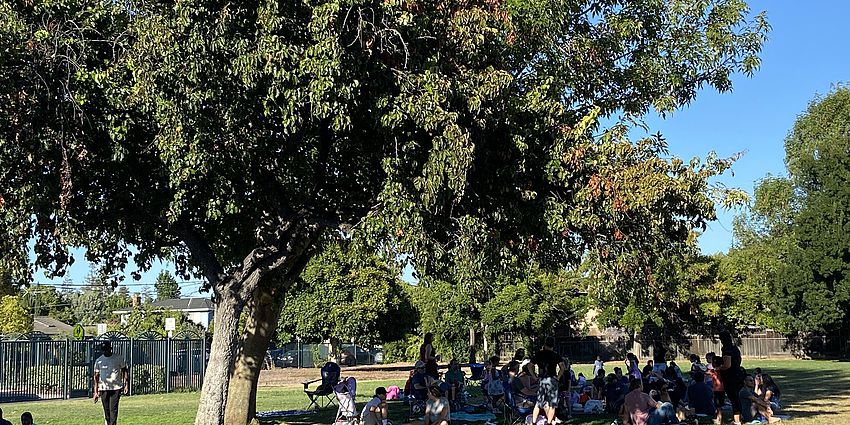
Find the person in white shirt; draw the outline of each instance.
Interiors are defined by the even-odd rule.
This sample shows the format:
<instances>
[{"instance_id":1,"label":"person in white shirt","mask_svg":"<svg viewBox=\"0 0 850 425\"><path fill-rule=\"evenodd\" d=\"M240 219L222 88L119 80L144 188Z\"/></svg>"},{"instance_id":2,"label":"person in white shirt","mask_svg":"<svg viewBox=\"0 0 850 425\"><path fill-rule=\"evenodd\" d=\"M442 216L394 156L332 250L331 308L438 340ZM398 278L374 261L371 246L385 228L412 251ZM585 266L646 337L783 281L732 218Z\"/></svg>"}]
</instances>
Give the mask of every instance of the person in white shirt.
<instances>
[{"instance_id":1,"label":"person in white shirt","mask_svg":"<svg viewBox=\"0 0 850 425\"><path fill-rule=\"evenodd\" d=\"M601 355L597 355L595 360L594 363L593 373L593 377L595 377L598 375L598 371L602 369L604 369L604 363L601 359Z\"/></svg>"},{"instance_id":2,"label":"person in white shirt","mask_svg":"<svg viewBox=\"0 0 850 425\"><path fill-rule=\"evenodd\" d=\"M129 394L129 374L127 366L122 356L113 354L112 345L110 341L103 341L101 345L102 356L97 359L94 366L94 393L93 398L95 402L100 398L103 406L106 425L117 425L118 407L121 394Z\"/></svg>"},{"instance_id":3,"label":"person in white shirt","mask_svg":"<svg viewBox=\"0 0 850 425\"><path fill-rule=\"evenodd\" d=\"M360 419L362 424L367 425L387 425L387 420L388 412L386 400L386 396L387 392L385 387L378 387L375 391L375 395L364 407L361 413Z\"/></svg>"},{"instance_id":4,"label":"person in white shirt","mask_svg":"<svg viewBox=\"0 0 850 425\"><path fill-rule=\"evenodd\" d=\"M427 399L424 420L424 425L449 425L451 420L450 417L450 408L448 400L442 396L441 390L436 386L429 387L428 401Z\"/></svg>"}]
</instances>

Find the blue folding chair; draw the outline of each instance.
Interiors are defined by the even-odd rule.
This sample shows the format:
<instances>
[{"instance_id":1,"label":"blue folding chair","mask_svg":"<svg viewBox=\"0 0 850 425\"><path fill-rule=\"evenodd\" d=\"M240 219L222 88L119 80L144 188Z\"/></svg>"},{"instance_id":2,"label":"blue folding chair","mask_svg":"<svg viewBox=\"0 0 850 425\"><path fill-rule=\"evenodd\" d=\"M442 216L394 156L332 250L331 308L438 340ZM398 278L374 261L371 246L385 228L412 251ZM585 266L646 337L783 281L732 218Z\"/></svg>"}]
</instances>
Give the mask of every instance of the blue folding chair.
<instances>
[{"instance_id":1,"label":"blue folding chair","mask_svg":"<svg viewBox=\"0 0 850 425\"><path fill-rule=\"evenodd\" d=\"M465 385L468 386L474 383L480 386L483 380L484 376L484 365L477 363L469 363L470 372L470 376L465 379Z\"/></svg>"},{"instance_id":2,"label":"blue folding chair","mask_svg":"<svg viewBox=\"0 0 850 425\"><path fill-rule=\"evenodd\" d=\"M407 392L405 395L404 403L407 407L405 423L406 422L424 415L427 401L427 390L423 389L414 389L408 394Z\"/></svg>"},{"instance_id":3,"label":"blue folding chair","mask_svg":"<svg viewBox=\"0 0 850 425\"><path fill-rule=\"evenodd\" d=\"M333 362L327 362L321 369L321 378L314 380L302 382L304 387L304 391L310 400L309 404L305 410L315 410L332 405L336 405L334 398L334 387L339 383L341 370L339 366ZM321 384L313 390L308 390L309 384L321 381Z\"/></svg>"}]
</instances>

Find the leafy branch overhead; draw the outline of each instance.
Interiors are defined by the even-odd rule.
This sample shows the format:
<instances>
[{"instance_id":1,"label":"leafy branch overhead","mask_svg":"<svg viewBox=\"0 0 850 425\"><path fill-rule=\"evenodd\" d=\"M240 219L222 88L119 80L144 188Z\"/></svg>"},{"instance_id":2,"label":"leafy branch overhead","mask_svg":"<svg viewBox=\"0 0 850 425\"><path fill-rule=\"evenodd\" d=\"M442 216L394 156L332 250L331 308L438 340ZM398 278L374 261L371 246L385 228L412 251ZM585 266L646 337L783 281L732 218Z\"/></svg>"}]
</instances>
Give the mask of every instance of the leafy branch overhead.
<instances>
[{"instance_id":1,"label":"leafy branch overhead","mask_svg":"<svg viewBox=\"0 0 850 425\"><path fill-rule=\"evenodd\" d=\"M461 230L456 223L472 220L494 229L498 243L517 248L530 237L535 245L576 260L599 236L636 235L615 225L601 230L596 223L605 215L622 214L641 194L624 185L633 174L650 172L648 163L612 176L616 162L642 161L663 148L628 146L621 132L608 140L591 139L599 118L619 111L638 116L652 107L664 112L688 103L704 84L728 91L732 72L752 72L768 27L761 14L747 22L745 3L726 0L700 6L686 2L630 2L616 5L576 2L472 2L462 5L396 1L218 5L205 2L182 2L172 9L145 2L128 11L120 5L67 0L63 5L5 6L3 40L10 48L3 71L9 82L3 93L15 102L5 105L4 166L4 210L8 215L9 253L35 237L38 263L64 271L68 244L88 245L91 257L106 260L111 268L123 268L130 256L144 270L155 257L172 256L184 272L216 262L230 269L281 223L273 217L305 216L321 224L359 224L413 252L433 247L435 262L415 256L426 273L456 244L447 238ZM667 223L674 234L711 216L702 200L671 194L669 201L692 201L687 223ZM214 258L191 254L190 233L206 238ZM598 214L565 213L576 203L582 213L603 208ZM29 268L15 255L3 261L16 261L14 270ZM77 33L51 22L74 22ZM706 190L697 183L682 182L686 189Z\"/></svg>"},{"instance_id":2,"label":"leafy branch overhead","mask_svg":"<svg viewBox=\"0 0 850 425\"><path fill-rule=\"evenodd\" d=\"M394 0L326 0L289 2L188 0L174 3L63 0L1 3L0 8L0 230L0 271L8 271L16 282L27 282L35 265L62 276L73 260L68 248L81 245L108 275L133 263L145 271L160 259L175 261L179 274L205 276L216 303L217 329L197 423L222 422L229 368L237 351L236 320L257 293L282 276L289 286L308 262L323 229L355 230L371 248L408 254L418 273L474 289L512 263L532 260L544 270L577 265L583 257L595 258L601 274L628 279L630 291L652 274L652 247L684 244L691 231L715 217L707 179L726 169L724 161L688 163L668 159L662 140L630 142L621 127L601 129L600 120L621 114L630 123L653 108L664 114L689 103L703 86L730 91L732 74L753 72L768 29L763 15L752 16L741 0L587 1L476 0L461 2ZM27 244L34 240L35 264L29 262Z\"/></svg>"}]
</instances>

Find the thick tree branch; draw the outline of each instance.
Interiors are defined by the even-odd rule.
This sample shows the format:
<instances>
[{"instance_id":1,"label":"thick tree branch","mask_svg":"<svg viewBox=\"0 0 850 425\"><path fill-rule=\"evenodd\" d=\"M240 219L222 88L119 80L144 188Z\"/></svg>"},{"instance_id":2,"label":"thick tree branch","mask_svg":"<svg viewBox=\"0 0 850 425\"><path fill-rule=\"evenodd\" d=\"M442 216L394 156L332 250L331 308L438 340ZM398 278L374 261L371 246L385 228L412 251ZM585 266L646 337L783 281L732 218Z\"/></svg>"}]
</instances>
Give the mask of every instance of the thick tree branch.
<instances>
[{"instance_id":1,"label":"thick tree branch","mask_svg":"<svg viewBox=\"0 0 850 425\"><path fill-rule=\"evenodd\" d=\"M221 281L224 273L224 269L211 247L205 239L191 224L184 220L181 220L171 226L173 232L187 247L191 253L194 260L198 262L202 272L210 285L214 287Z\"/></svg>"}]
</instances>

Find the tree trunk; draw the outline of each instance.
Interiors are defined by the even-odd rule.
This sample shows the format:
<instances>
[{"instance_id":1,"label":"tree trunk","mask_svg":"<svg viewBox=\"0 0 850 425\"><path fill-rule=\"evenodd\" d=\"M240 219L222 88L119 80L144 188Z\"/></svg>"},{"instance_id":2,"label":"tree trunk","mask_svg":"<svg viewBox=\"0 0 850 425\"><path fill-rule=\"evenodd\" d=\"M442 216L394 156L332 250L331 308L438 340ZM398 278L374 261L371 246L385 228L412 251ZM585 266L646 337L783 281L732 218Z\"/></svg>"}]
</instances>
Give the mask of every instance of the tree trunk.
<instances>
[{"instance_id":1,"label":"tree trunk","mask_svg":"<svg viewBox=\"0 0 850 425\"><path fill-rule=\"evenodd\" d=\"M483 347L484 355L485 359L489 358L491 355L489 348L489 342L487 332L487 325L483 325L484 330L482 334L483 342Z\"/></svg>"},{"instance_id":2,"label":"tree trunk","mask_svg":"<svg viewBox=\"0 0 850 425\"><path fill-rule=\"evenodd\" d=\"M240 425L249 423L256 415L256 393L259 375L270 341L276 330L277 324L281 309L283 297L275 294L274 290L264 286L260 286L255 293L252 301L247 306L249 314L247 320L241 349L235 361L230 381L225 412L225 423L229 425Z\"/></svg>"},{"instance_id":3,"label":"tree trunk","mask_svg":"<svg viewBox=\"0 0 850 425\"><path fill-rule=\"evenodd\" d=\"M205 373L201 399L194 425L219 425L223 424L224 413L227 396L230 369L238 343L238 323L244 304L235 294L229 291L222 291L216 301L214 320L215 327L211 347L209 363Z\"/></svg>"},{"instance_id":4,"label":"tree trunk","mask_svg":"<svg viewBox=\"0 0 850 425\"><path fill-rule=\"evenodd\" d=\"M239 347L238 322L244 306L253 299L257 290L264 287L274 291L276 279L270 276L284 276L284 282L299 274L309 259L312 246L321 231L320 226L301 221L281 221L278 232L266 236L272 238L272 243L252 250L242 263L242 268L226 278L222 277L222 267L209 267L208 280L220 283L215 286L216 298L215 329L209 362L196 418L195 425L224 425L231 371ZM202 256L213 262L214 258L210 250L197 241L192 232L188 231L184 234ZM248 356L262 345L261 354L266 350L268 339L263 346L262 340L250 338ZM256 372L248 393L248 403L256 395ZM256 322L256 325L269 322L267 317ZM259 310L273 310L268 307ZM244 393L240 387L239 392Z\"/></svg>"}]
</instances>

